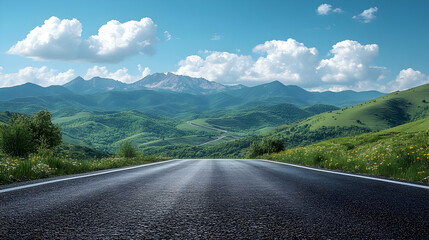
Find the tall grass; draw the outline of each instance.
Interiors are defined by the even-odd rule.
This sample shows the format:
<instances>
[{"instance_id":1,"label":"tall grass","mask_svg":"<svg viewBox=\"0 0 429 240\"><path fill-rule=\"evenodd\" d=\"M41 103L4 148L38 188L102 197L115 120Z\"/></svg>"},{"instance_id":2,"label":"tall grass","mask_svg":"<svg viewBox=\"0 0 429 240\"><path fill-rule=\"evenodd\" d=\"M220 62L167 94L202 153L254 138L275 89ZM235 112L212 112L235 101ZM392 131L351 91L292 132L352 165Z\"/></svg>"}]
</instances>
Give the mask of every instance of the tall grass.
<instances>
[{"instance_id":1,"label":"tall grass","mask_svg":"<svg viewBox=\"0 0 429 240\"><path fill-rule=\"evenodd\" d=\"M404 133L370 133L352 137L340 138L327 141L312 145L290 149L282 152L268 155L261 156L272 160L299 164L330 169L335 169L343 171L395 178L406 180L429 183L429 131L420 131L422 132Z\"/></svg>"},{"instance_id":2,"label":"tall grass","mask_svg":"<svg viewBox=\"0 0 429 240\"><path fill-rule=\"evenodd\" d=\"M88 159L84 160L72 159L67 155L63 156L47 151L45 152L31 155L27 158L18 158L14 157L0 156L0 184L6 184L15 182L31 180L49 177L71 174L82 173L91 171L122 167L126 166L150 163L165 160L165 158L154 156L142 156L142 155L132 158L114 157L98 159Z\"/></svg>"}]
</instances>

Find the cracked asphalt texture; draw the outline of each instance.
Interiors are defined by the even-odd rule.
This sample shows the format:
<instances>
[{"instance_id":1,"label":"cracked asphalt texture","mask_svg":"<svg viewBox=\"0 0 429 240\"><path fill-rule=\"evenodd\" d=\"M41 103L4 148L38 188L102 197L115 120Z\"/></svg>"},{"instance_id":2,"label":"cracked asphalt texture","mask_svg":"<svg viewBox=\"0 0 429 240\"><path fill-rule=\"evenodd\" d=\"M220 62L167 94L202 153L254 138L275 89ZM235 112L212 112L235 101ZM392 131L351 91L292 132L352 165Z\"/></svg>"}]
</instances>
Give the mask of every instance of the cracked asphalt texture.
<instances>
[{"instance_id":1,"label":"cracked asphalt texture","mask_svg":"<svg viewBox=\"0 0 429 240\"><path fill-rule=\"evenodd\" d=\"M429 190L407 186L315 171L256 160L217 160L176 160L160 164L90 177L54 183L8 192L0 193L0 239L297 239L429 239Z\"/></svg>"}]
</instances>

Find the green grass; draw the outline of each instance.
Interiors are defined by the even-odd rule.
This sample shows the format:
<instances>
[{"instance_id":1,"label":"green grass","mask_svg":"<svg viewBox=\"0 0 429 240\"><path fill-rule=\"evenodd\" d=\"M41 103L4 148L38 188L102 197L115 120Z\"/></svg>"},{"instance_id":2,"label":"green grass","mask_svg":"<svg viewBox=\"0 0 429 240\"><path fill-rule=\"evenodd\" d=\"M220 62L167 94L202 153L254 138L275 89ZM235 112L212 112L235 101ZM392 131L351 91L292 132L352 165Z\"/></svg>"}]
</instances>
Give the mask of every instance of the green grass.
<instances>
[{"instance_id":1,"label":"green grass","mask_svg":"<svg viewBox=\"0 0 429 240\"><path fill-rule=\"evenodd\" d=\"M112 168L117 168L126 166L143 164L166 160L167 158L152 156L139 156L135 158L125 158L113 157L97 159L92 159L80 160L71 158L67 155L58 155L51 153L45 153L47 154L32 155L27 158L15 158L3 156L0 156L0 184L7 184L15 182L25 181L44 178L64 175L81 173Z\"/></svg>"},{"instance_id":2,"label":"green grass","mask_svg":"<svg viewBox=\"0 0 429 240\"><path fill-rule=\"evenodd\" d=\"M260 105L258 106L240 110L224 111L212 114L206 114L205 116L191 121L195 123L222 129L233 132L238 132L250 134L260 133L282 124L288 124L300 119L303 119L321 112L329 111L338 109L337 107L329 105L316 105L300 108L292 104L282 103L283 104L269 105Z\"/></svg>"},{"instance_id":3,"label":"green grass","mask_svg":"<svg viewBox=\"0 0 429 240\"><path fill-rule=\"evenodd\" d=\"M393 127L429 116L429 83L409 90L391 93L381 97L359 104L339 110L325 113L309 118L301 123L311 125L311 130L323 127L329 127L333 126L346 127L351 126L366 127L372 130L381 130Z\"/></svg>"},{"instance_id":4,"label":"green grass","mask_svg":"<svg viewBox=\"0 0 429 240\"><path fill-rule=\"evenodd\" d=\"M356 173L366 174L401 179L405 180L429 183L429 117L421 120L378 132L373 132L350 137L337 138L311 145L289 149L285 151L275 154L262 156L262 158L267 158L272 160L299 164Z\"/></svg>"}]
</instances>

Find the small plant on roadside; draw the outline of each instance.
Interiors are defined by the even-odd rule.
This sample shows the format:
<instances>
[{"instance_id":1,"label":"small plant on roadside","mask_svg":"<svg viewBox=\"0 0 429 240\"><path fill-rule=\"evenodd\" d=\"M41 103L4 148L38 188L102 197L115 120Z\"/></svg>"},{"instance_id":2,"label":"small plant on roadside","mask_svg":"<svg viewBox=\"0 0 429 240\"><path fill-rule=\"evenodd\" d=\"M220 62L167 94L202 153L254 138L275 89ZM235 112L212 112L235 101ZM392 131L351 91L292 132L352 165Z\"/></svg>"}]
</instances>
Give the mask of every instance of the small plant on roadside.
<instances>
[{"instance_id":1,"label":"small plant on roadside","mask_svg":"<svg viewBox=\"0 0 429 240\"><path fill-rule=\"evenodd\" d=\"M270 154L279 152L284 150L284 147L283 142L281 139L273 137L267 137L262 139L259 143L257 142L253 142L248 149L247 156L249 158L253 158L266 154Z\"/></svg>"},{"instance_id":2,"label":"small plant on roadside","mask_svg":"<svg viewBox=\"0 0 429 240\"><path fill-rule=\"evenodd\" d=\"M135 146L129 141L125 141L120 145L118 153L118 156L128 158L133 158L137 157L138 154Z\"/></svg>"}]
</instances>

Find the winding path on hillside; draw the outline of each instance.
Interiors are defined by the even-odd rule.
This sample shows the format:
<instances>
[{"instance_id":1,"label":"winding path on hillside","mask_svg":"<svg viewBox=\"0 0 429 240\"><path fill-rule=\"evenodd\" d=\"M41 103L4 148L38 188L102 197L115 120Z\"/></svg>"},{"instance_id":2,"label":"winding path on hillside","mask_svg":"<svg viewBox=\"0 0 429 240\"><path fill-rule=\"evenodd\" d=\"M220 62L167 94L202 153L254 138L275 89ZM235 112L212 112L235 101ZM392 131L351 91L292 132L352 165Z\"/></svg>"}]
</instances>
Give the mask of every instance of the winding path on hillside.
<instances>
[{"instance_id":1,"label":"winding path on hillside","mask_svg":"<svg viewBox=\"0 0 429 240\"><path fill-rule=\"evenodd\" d=\"M44 180L32 185L8 186L0 190L0 239L426 239L429 235L429 186L348 174L260 160L218 159L182 159L125 168Z\"/></svg>"},{"instance_id":2,"label":"winding path on hillside","mask_svg":"<svg viewBox=\"0 0 429 240\"><path fill-rule=\"evenodd\" d=\"M222 135L218 136L217 139L212 140L205 142L201 144L198 145L200 146L205 145L222 139L226 137L228 132L228 131L222 129L206 126L198 124L193 123L189 121L186 122L190 125L212 130L221 131L222 133Z\"/></svg>"}]
</instances>

